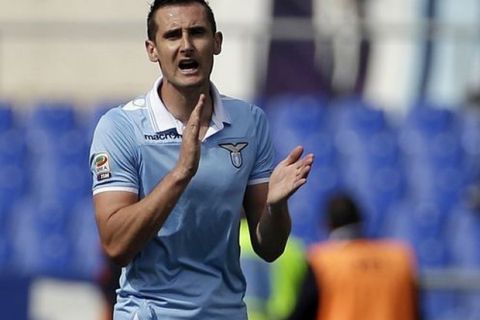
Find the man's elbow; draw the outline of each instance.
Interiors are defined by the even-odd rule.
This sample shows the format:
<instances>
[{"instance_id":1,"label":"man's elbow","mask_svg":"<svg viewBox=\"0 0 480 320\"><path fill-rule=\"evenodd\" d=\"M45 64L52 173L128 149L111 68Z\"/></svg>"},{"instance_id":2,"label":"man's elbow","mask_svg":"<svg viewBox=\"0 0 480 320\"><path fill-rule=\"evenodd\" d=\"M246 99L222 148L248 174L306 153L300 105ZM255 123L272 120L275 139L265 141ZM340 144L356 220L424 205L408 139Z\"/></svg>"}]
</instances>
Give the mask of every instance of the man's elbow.
<instances>
[{"instance_id":1,"label":"man's elbow","mask_svg":"<svg viewBox=\"0 0 480 320\"><path fill-rule=\"evenodd\" d=\"M103 249L107 257L113 262L117 265L121 267L124 267L130 263L133 258L128 252L128 251L124 249L119 246L111 245L107 245L103 244Z\"/></svg>"},{"instance_id":2,"label":"man's elbow","mask_svg":"<svg viewBox=\"0 0 480 320\"><path fill-rule=\"evenodd\" d=\"M285 248L283 247L273 250L255 250L255 251L259 257L260 257L265 261L269 263L271 263L273 262L280 257L283 253Z\"/></svg>"}]
</instances>

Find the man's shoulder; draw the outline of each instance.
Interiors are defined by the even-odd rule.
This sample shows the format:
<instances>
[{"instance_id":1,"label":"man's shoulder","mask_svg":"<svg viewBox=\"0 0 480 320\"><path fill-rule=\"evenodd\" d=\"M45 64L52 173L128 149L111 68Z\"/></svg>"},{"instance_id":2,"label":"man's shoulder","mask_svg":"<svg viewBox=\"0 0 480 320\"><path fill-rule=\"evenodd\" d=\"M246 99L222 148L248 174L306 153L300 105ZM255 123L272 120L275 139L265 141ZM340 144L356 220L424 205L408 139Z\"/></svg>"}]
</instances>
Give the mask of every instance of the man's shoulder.
<instances>
[{"instance_id":1,"label":"man's shoulder","mask_svg":"<svg viewBox=\"0 0 480 320\"><path fill-rule=\"evenodd\" d=\"M255 118L264 114L264 111L260 107L255 104L241 99L228 96L224 95L220 95L223 105L225 109L230 115L238 117L250 117Z\"/></svg>"},{"instance_id":2,"label":"man's shoulder","mask_svg":"<svg viewBox=\"0 0 480 320\"><path fill-rule=\"evenodd\" d=\"M109 122L122 123L126 122L128 123L133 121L136 117L143 116L147 109L145 96L139 96L125 103L120 104L111 108L102 116L102 120Z\"/></svg>"},{"instance_id":3,"label":"man's shoulder","mask_svg":"<svg viewBox=\"0 0 480 320\"><path fill-rule=\"evenodd\" d=\"M139 126L143 123L146 123L142 120L148 115L145 99L142 95L125 103L113 107L107 110L99 120L97 125L96 132L109 133L119 138L122 136L130 136L135 135L135 128Z\"/></svg>"},{"instance_id":4,"label":"man's shoulder","mask_svg":"<svg viewBox=\"0 0 480 320\"><path fill-rule=\"evenodd\" d=\"M220 97L224 106L230 108L247 108L247 109L252 107L252 104L244 100L226 95L221 94Z\"/></svg>"}]
</instances>

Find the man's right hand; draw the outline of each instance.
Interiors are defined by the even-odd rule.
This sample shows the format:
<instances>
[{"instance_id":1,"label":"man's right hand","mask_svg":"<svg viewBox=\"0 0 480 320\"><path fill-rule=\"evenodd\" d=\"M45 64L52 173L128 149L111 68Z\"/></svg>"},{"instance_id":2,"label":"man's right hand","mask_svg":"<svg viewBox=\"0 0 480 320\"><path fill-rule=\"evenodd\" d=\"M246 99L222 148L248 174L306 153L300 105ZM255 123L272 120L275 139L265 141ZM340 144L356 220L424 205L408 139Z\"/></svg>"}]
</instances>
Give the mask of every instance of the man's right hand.
<instances>
[{"instance_id":1,"label":"man's right hand","mask_svg":"<svg viewBox=\"0 0 480 320\"><path fill-rule=\"evenodd\" d=\"M182 142L179 158L176 166L174 170L181 178L190 179L196 174L198 168L200 157L201 142L199 138L201 125L201 117L206 98L204 94L201 94L197 103L197 104L190 115L189 119L183 131Z\"/></svg>"}]
</instances>

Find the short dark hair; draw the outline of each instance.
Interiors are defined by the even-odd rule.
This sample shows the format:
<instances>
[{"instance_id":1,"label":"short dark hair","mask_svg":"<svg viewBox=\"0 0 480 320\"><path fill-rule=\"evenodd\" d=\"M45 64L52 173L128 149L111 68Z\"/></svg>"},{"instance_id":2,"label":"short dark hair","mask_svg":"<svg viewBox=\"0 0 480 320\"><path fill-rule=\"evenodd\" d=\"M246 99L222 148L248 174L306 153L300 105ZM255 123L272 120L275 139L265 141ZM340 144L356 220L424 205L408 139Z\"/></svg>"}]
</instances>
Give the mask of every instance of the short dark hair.
<instances>
[{"instance_id":1,"label":"short dark hair","mask_svg":"<svg viewBox=\"0 0 480 320\"><path fill-rule=\"evenodd\" d=\"M332 230L349 224L362 223L362 218L359 209L355 201L349 194L345 193L338 193L329 198L326 206L329 226Z\"/></svg>"},{"instance_id":2,"label":"short dark hair","mask_svg":"<svg viewBox=\"0 0 480 320\"><path fill-rule=\"evenodd\" d=\"M213 34L215 34L217 30L215 18L212 10L207 1L203 0L156 0L150 5L150 10L147 17L147 35L149 40L154 41L156 33L158 29L154 17L155 13L159 8L172 5L182 5L194 3L198 3L202 5L206 10L207 18L211 26Z\"/></svg>"}]
</instances>

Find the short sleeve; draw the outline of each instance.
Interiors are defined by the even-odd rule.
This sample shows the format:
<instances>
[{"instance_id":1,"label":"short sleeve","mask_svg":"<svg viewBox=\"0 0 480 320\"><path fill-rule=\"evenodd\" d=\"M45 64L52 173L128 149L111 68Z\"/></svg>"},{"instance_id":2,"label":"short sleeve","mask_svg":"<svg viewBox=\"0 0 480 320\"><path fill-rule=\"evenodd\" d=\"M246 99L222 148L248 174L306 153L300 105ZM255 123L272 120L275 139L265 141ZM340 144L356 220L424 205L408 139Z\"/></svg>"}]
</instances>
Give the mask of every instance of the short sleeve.
<instances>
[{"instance_id":1,"label":"short sleeve","mask_svg":"<svg viewBox=\"0 0 480 320\"><path fill-rule=\"evenodd\" d=\"M256 141L256 160L251 175L250 175L248 184L251 185L267 182L273 170L274 164L274 150L270 134L269 127L266 116L263 110L256 106L253 106L253 112L255 123L255 134L254 138Z\"/></svg>"},{"instance_id":2,"label":"short sleeve","mask_svg":"<svg viewBox=\"0 0 480 320\"><path fill-rule=\"evenodd\" d=\"M138 193L139 187L139 182L137 166L137 154L135 144L135 138L133 128L126 118L119 107L111 110L101 117L95 131L90 151L90 168L92 173L93 183L92 189L94 195L101 192L108 191L124 191Z\"/></svg>"}]
</instances>

